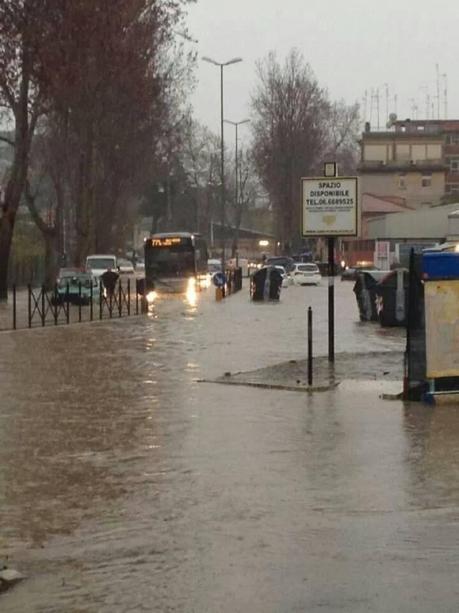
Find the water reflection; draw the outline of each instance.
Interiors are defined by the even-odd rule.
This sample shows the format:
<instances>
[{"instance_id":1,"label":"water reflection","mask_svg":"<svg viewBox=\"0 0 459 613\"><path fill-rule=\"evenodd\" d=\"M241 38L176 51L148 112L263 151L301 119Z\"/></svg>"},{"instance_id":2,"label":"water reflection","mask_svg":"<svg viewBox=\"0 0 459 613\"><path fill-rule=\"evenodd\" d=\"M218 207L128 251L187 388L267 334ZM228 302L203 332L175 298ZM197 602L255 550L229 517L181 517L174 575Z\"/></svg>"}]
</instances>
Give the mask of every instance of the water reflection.
<instances>
[{"instance_id":1,"label":"water reflection","mask_svg":"<svg viewBox=\"0 0 459 613\"><path fill-rule=\"evenodd\" d=\"M459 497L459 406L455 405L431 407L420 403L411 403L406 405L404 412L404 426L407 439L409 443L405 460L411 474L410 485L411 503L428 508L456 504Z\"/></svg>"}]
</instances>

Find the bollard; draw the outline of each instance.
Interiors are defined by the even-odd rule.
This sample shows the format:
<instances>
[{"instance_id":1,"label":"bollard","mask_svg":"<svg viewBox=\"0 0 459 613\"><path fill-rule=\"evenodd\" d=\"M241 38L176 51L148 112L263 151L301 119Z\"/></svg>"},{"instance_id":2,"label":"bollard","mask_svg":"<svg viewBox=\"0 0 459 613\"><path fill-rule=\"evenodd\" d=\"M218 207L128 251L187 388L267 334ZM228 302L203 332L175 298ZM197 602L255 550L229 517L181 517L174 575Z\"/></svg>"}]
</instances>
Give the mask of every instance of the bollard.
<instances>
[{"instance_id":1,"label":"bollard","mask_svg":"<svg viewBox=\"0 0 459 613\"><path fill-rule=\"evenodd\" d=\"M91 283L90 288L90 320L92 323L93 319L93 282L92 277L90 283Z\"/></svg>"},{"instance_id":2,"label":"bollard","mask_svg":"<svg viewBox=\"0 0 459 613\"><path fill-rule=\"evenodd\" d=\"M313 341L312 318L312 308L308 306L308 385L311 386L313 382L313 372L312 368L313 364Z\"/></svg>"},{"instance_id":3,"label":"bollard","mask_svg":"<svg viewBox=\"0 0 459 613\"><path fill-rule=\"evenodd\" d=\"M119 317L122 317L122 294L123 296L122 287L121 281L120 279L118 286L118 313Z\"/></svg>"},{"instance_id":4,"label":"bollard","mask_svg":"<svg viewBox=\"0 0 459 613\"><path fill-rule=\"evenodd\" d=\"M131 299L130 284L130 280L128 277L127 284L127 293L128 297L127 302L127 313L129 317L131 313Z\"/></svg>"},{"instance_id":5,"label":"bollard","mask_svg":"<svg viewBox=\"0 0 459 613\"><path fill-rule=\"evenodd\" d=\"M216 301L221 301L223 298L223 288L221 287L216 287L215 294Z\"/></svg>"}]
</instances>

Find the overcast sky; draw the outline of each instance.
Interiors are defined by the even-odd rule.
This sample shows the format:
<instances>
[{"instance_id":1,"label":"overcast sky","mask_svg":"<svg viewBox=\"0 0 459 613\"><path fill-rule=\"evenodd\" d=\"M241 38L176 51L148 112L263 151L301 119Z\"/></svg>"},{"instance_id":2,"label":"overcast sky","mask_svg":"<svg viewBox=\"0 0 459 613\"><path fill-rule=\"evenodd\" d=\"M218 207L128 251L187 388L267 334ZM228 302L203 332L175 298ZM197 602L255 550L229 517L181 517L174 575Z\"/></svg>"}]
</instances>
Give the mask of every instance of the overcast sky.
<instances>
[{"instance_id":1,"label":"overcast sky","mask_svg":"<svg viewBox=\"0 0 459 613\"><path fill-rule=\"evenodd\" d=\"M332 99L344 98L348 104L357 101L361 104L367 89L367 120L370 112L371 91L380 90L380 125L384 124L386 113L386 83L389 89L389 112L394 111L394 95L397 96L397 111L399 118L413 117L413 103L418 105L418 118L426 118L427 93L437 117L437 88L436 63L441 75L447 74L448 118L459 118L459 2L455 0L387 0L380 2L365 0L200 0L190 6L188 22L190 33L198 42L190 45L198 52L199 58L205 55L222 62L239 55L245 61L225 68L225 117L236 122L248 116L250 95L255 83L255 62L274 49L282 59L293 46L300 49L311 66L321 86L327 88ZM196 117L214 130L219 131L219 69L199 60L197 68L198 83L192 100ZM441 118L444 117L444 92L445 79L441 76ZM372 125L376 124L376 99L374 95L373 102Z\"/></svg>"}]
</instances>

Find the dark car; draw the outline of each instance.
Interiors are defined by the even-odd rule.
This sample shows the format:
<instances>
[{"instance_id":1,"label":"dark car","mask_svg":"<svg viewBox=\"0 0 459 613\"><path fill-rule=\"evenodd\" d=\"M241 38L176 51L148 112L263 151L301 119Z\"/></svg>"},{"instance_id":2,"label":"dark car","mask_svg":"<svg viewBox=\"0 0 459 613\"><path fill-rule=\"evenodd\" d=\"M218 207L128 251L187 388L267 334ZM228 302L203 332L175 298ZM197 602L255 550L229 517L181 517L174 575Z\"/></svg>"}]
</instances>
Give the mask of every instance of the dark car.
<instances>
[{"instance_id":1,"label":"dark car","mask_svg":"<svg viewBox=\"0 0 459 613\"><path fill-rule=\"evenodd\" d=\"M286 256L270 256L265 260L265 265L270 266L283 266L288 274L292 270L295 262L292 257Z\"/></svg>"}]
</instances>

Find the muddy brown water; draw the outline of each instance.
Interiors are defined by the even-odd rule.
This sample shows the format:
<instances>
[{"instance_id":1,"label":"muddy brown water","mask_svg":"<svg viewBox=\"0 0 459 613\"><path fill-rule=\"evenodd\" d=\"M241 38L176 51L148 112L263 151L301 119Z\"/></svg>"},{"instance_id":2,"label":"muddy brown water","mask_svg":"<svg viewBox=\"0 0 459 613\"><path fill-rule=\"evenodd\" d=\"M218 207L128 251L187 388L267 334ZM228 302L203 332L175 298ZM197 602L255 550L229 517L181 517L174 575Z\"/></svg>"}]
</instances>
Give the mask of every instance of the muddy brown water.
<instances>
[{"instance_id":1,"label":"muddy brown water","mask_svg":"<svg viewBox=\"0 0 459 613\"><path fill-rule=\"evenodd\" d=\"M316 352L326 352L326 286L318 288L287 288L280 305L252 305L244 292L221 303L214 302L212 291L201 295L195 307L180 299L161 300L149 317L0 334L0 557L28 575L28 579L0 597L0 611L19 613L161 611L212 612L357 611L457 611L459 556L459 406L437 407L383 401L378 396L392 384L354 380L342 383L336 390L310 396L287 392L202 384L196 379L267 366L305 356L305 309L311 302L315 310ZM398 350L403 347L403 332L358 323L351 283L337 286L337 350Z\"/></svg>"}]
</instances>

